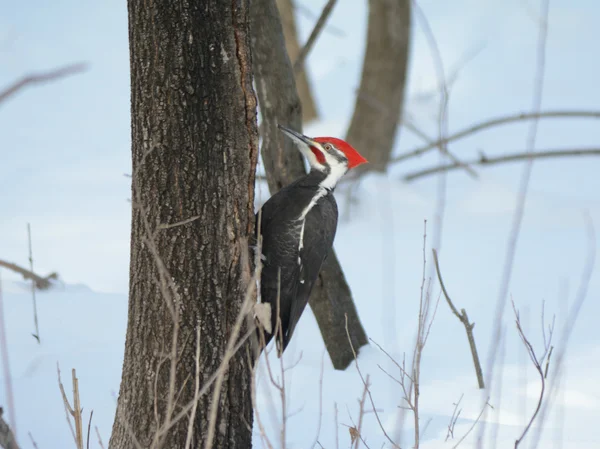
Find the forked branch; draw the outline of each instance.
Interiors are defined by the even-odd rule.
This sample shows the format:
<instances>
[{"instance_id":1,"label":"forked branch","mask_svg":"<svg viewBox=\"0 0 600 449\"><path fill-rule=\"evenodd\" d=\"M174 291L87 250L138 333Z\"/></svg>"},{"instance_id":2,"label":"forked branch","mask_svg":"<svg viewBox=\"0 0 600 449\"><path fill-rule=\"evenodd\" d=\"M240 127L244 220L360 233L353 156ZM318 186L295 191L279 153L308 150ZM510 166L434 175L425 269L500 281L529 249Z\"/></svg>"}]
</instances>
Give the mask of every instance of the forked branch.
<instances>
[{"instance_id":1,"label":"forked branch","mask_svg":"<svg viewBox=\"0 0 600 449\"><path fill-rule=\"evenodd\" d=\"M464 308L459 312L453 303L444 285L439 266L437 251L433 249L433 254L435 266L439 282L443 293L452 312L464 326L466 332L470 347L479 387L481 389L485 388L482 370L479 358L473 333L473 329L475 324L470 322L466 311Z\"/></svg>"}]
</instances>

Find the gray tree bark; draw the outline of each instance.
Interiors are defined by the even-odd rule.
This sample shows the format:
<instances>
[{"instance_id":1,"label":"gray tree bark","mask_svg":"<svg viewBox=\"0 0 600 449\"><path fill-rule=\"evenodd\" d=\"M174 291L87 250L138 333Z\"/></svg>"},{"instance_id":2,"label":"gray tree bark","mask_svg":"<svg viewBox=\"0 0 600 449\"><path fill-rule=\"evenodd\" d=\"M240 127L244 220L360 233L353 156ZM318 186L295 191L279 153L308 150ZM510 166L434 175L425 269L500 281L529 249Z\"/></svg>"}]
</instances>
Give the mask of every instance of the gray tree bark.
<instances>
[{"instance_id":1,"label":"gray tree bark","mask_svg":"<svg viewBox=\"0 0 600 449\"><path fill-rule=\"evenodd\" d=\"M184 448L191 431L190 447L203 448L207 439L213 390L200 397L194 410L196 374L202 387L219 368L247 288L247 243L254 230L254 186L257 155L256 100L252 85L249 29L247 0L234 2L181 0L177 2L129 0L132 130L132 218L129 311L122 378L115 421L109 447L115 449L142 447ZM243 347L230 361L218 398L215 432L212 447L242 449L251 447L252 410L251 395L251 374ZM199 368L196 372L197 330L199 326Z\"/></svg>"},{"instance_id":2,"label":"gray tree bark","mask_svg":"<svg viewBox=\"0 0 600 449\"><path fill-rule=\"evenodd\" d=\"M294 61L298 58L301 48L299 42L296 24L296 17L292 0L276 0L277 6L281 19L286 48L290 59ZM318 119L318 110L313 96L310 82L307 71L304 70L296 76L296 82L297 92L302 105L302 119L305 124L311 121Z\"/></svg>"},{"instance_id":3,"label":"gray tree bark","mask_svg":"<svg viewBox=\"0 0 600 449\"><path fill-rule=\"evenodd\" d=\"M351 123L345 139L362 153L370 163L357 168L357 173L372 170L384 172L390 160L393 147L402 113L409 55L411 24L411 0L369 0L369 11L367 43L360 86Z\"/></svg>"},{"instance_id":4,"label":"gray tree bark","mask_svg":"<svg viewBox=\"0 0 600 449\"><path fill-rule=\"evenodd\" d=\"M271 195L275 193L284 186L289 184L306 173L302 157L289 139L285 138L277 128L278 122L301 132L302 126L302 108L297 91L290 60L286 51L280 18L274 0L254 0L251 13L253 56L253 63L257 89L263 121L263 143L261 151ZM348 328L353 345L356 350L369 343L361 323L349 288L336 255L333 249L324 264L318 280L313 289L309 304L316 318L327 349L335 369L345 369L354 359L346 331L344 315L348 314Z\"/></svg>"}]
</instances>

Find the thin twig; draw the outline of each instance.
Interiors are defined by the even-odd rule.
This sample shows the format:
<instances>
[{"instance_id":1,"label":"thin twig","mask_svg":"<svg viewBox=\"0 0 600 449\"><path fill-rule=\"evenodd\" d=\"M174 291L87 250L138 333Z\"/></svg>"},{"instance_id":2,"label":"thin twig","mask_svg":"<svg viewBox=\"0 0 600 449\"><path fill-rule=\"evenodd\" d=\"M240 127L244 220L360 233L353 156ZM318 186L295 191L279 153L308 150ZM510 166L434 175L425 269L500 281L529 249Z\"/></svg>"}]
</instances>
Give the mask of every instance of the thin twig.
<instances>
[{"instance_id":1,"label":"thin twig","mask_svg":"<svg viewBox=\"0 0 600 449\"><path fill-rule=\"evenodd\" d=\"M456 449L471 432L477 424L481 418L487 408L492 406L489 403L489 396L476 419L468 430L461 438L453 447L452 449Z\"/></svg>"},{"instance_id":2,"label":"thin twig","mask_svg":"<svg viewBox=\"0 0 600 449\"><path fill-rule=\"evenodd\" d=\"M105 449L103 443L99 430L97 426L95 426L95 429L99 445L102 448L100 449Z\"/></svg>"},{"instance_id":3,"label":"thin twig","mask_svg":"<svg viewBox=\"0 0 600 449\"><path fill-rule=\"evenodd\" d=\"M37 306L36 297L36 284L34 280L32 280L31 286L32 300L34 317L35 333L31 335L37 340L38 344L41 344L38 322ZM27 223L28 242L29 254L30 272L33 273L34 269L33 254L32 247L31 228L30 223Z\"/></svg>"},{"instance_id":4,"label":"thin twig","mask_svg":"<svg viewBox=\"0 0 600 449\"><path fill-rule=\"evenodd\" d=\"M374 413L378 422L379 426L387 439L395 448L401 447L392 440L383 426L378 413L375 406L370 390L362 373L358 364L357 355L350 336L348 328L348 321L347 314L345 314L345 327L348 340L352 351L354 356L355 366L369 397Z\"/></svg>"},{"instance_id":5,"label":"thin twig","mask_svg":"<svg viewBox=\"0 0 600 449\"><path fill-rule=\"evenodd\" d=\"M560 110L543 111L511 114L490 119L468 127L445 138L435 141L431 141L425 145L408 151L392 159L391 162L400 162L415 157L419 156L434 149L442 144L447 144L460 139L490 128L522 121L543 119L550 118L579 118L600 119L600 111ZM403 123L408 129L415 130L407 127L409 127L409 123Z\"/></svg>"},{"instance_id":6,"label":"thin twig","mask_svg":"<svg viewBox=\"0 0 600 449\"><path fill-rule=\"evenodd\" d=\"M200 351L201 347L200 336L200 323L198 323L197 326L195 364L195 387L194 398L198 397L200 386ZM189 449L193 438L194 423L197 410L198 400L194 400L190 417L188 424L188 432L186 438L185 449Z\"/></svg>"},{"instance_id":7,"label":"thin twig","mask_svg":"<svg viewBox=\"0 0 600 449\"><path fill-rule=\"evenodd\" d=\"M76 445L77 449L83 449L83 445L82 412L80 401L78 384L78 380L76 376L76 370L72 368L73 399L73 406L70 405L61 380L59 364L57 362L57 369L58 381L64 405L68 423ZM75 428L74 430L69 415L73 418Z\"/></svg>"},{"instance_id":8,"label":"thin twig","mask_svg":"<svg viewBox=\"0 0 600 449\"><path fill-rule=\"evenodd\" d=\"M550 352L550 344L552 339L553 329L549 332L548 340L544 342L544 350L541 356L537 356L535 350L523 331L519 314L513 300L512 304L515 317L515 321L518 334L526 349L531 361L533 364L540 378L541 384L540 393L536 407L521 435L515 441L514 448L517 449L522 440L524 439L541 409L546 389L546 378L542 365L546 357ZM544 327L544 323L542 323L542 330ZM546 362L549 363L549 357Z\"/></svg>"},{"instance_id":9,"label":"thin twig","mask_svg":"<svg viewBox=\"0 0 600 449\"><path fill-rule=\"evenodd\" d=\"M494 374L494 369L507 297L513 269L513 263L515 258L526 202L533 165L534 158L529 158L525 165L521 176L517 201L507 245L504 265L495 310L495 317L492 334L492 343L487 362L487 384L491 385ZM534 90L532 100L532 112L540 114L543 93L545 70L547 35L547 28L549 12L549 0L541 0L541 15L542 19L539 25L536 53L536 66L534 78ZM528 132L526 148L530 154L534 154L539 120L535 119L531 124ZM482 429L478 441L483 441L485 429Z\"/></svg>"},{"instance_id":10,"label":"thin twig","mask_svg":"<svg viewBox=\"0 0 600 449\"><path fill-rule=\"evenodd\" d=\"M324 365L325 351L323 351L321 363L321 367L319 381L319 416L318 420L317 433L315 439L315 441L311 447L311 448L315 448L316 444L320 444L319 439L321 429L322 421L323 409L322 411L323 405L323 389L324 369Z\"/></svg>"},{"instance_id":11,"label":"thin twig","mask_svg":"<svg viewBox=\"0 0 600 449\"><path fill-rule=\"evenodd\" d=\"M0 104L19 91L29 85L45 83L64 77L84 71L87 67L87 65L83 63L77 63L79 64L69 65L52 71L27 75L23 77L2 91L0 91Z\"/></svg>"},{"instance_id":12,"label":"thin twig","mask_svg":"<svg viewBox=\"0 0 600 449\"><path fill-rule=\"evenodd\" d=\"M7 402L9 419L13 430L16 434L16 417L14 401L14 396L12 384L12 379L10 367L9 354L4 315L4 308L2 282L0 277L0 348L3 370L3 374L6 398ZM10 429L7 424L6 429L6 441L10 441L8 437L8 433ZM14 444L16 445L16 439Z\"/></svg>"},{"instance_id":13,"label":"thin twig","mask_svg":"<svg viewBox=\"0 0 600 449\"><path fill-rule=\"evenodd\" d=\"M171 224L161 224L156 228L162 230L169 229L181 226L192 222L200 218L200 216L193 216L193 217Z\"/></svg>"},{"instance_id":14,"label":"thin twig","mask_svg":"<svg viewBox=\"0 0 600 449\"><path fill-rule=\"evenodd\" d=\"M533 154L529 152L517 152L499 156L490 157L480 152L478 157L464 162L471 165L484 166L522 161L528 161L534 159L548 159L583 156L600 156L600 148L594 147L589 148L559 149L552 149L541 151L537 151ZM403 180L408 182L420 178L442 172L448 172L461 168L458 164L450 163L415 171L403 176Z\"/></svg>"},{"instance_id":15,"label":"thin twig","mask_svg":"<svg viewBox=\"0 0 600 449\"><path fill-rule=\"evenodd\" d=\"M458 418L462 410L458 410L458 408L463 397L464 397L464 393L462 393L459 399L456 403L453 404L454 406L453 412L450 418L448 425L447 435L446 436L445 441L448 441L449 438L454 438L454 429Z\"/></svg>"},{"instance_id":16,"label":"thin twig","mask_svg":"<svg viewBox=\"0 0 600 449\"><path fill-rule=\"evenodd\" d=\"M87 436L86 449L89 449L90 447L90 441L91 425L93 414L93 410L91 410L89 419L88 423Z\"/></svg>"},{"instance_id":17,"label":"thin twig","mask_svg":"<svg viewBox=\"0 0 600 449\"><path fill-rule=\"evenodd\" d=\"M442 291L453 313L459 320L464 325L470 347L475 370L479 387L481 389L485 388L482 370L474 337L473 330L475 323L470 323L467 313L465 309L461 309L460 313L452 302L443 282L437 254L437 252L434 248L432 251L436 270Z\"/></svg>"},{"instance_id":18,"label":"thin twig","mask_svg":"<svg viewBox=\"0 0 600 449\"><path fill-rule=\"evenodd\" d=\"M336 0L329 0L322 10L321 14L314 27L306 43L302 48L293 66L293 70L296 77L304 68L305 62L307 57L324 27L335 5Z\"/></svg>"},{"instance_id":19,"label":"thin twig","mask_svg":"<svg viewBox=\"0 0 600 449\"><path fill-rule=\"evenodd\" d=\"M31 441L34 448L35 449L39 449L39 448L36 441L35 440L31 432L28 432L28 436L29 436Z\"/></svg>"}]
</instances>

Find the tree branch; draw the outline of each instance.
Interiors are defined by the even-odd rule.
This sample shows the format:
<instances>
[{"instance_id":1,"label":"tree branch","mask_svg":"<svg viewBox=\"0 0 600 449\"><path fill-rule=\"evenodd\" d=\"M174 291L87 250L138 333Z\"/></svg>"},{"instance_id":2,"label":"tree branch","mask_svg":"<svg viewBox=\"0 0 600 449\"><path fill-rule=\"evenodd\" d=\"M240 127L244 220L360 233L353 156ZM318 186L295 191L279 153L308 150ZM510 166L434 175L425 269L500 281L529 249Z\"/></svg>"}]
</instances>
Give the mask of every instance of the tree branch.
<instances>
[{"instance_id":1,"label":"tree branch","mask_svg":"<svg viewBox=\"0 0 600 449\"><path fill-rule=\"evenodd\" d=\"M40 84L52 81L74 74L82 72L87 68L87 64L83 63L76 64L70 65L55 70L27 75L18 80L8 87L0 92L0 103L4 102L8 98L29 85Z\"/></svg>"},{"instance_id":2,"label":"tree branch","mask_svg":"<svg viewBox=\"0 0 600 449\"><path fill-rule=\"evenodd\" d=\"M326 23L335 5L336 0L329 0L323 9L306 43L302 48L293 66L294 75L296 76L304 70L305 62L308 55L314 46Z\"/></svg>"},{"instance_id":3,"label":"tree branch","mask_svg":"<svg viewBox=\"0 0 600 449\"><path fill-rule=\"evenodd\" d=\"M482 153L478 158L466 162L467 164L483 166L513 162L518 161L526 161L532 159L544 159L583 156L600 156L600 148L578 148L574 149L555 149L540 151L534 153L524 152L513 153L505 155L493 157L489 157ZM403 177L403 180L410 181L444 171L452 171L461 168L459 164L451 163L409 173Z\"/></svg>"},{"instance_id":4,"label":"tree branch","mask_svg":"<svg viewBox=\"0 0 600 449\"><path fill-rule=\"evenodd\" d=\"M58 274L54 272L50 274L45 277L40 276L33 272L24 268L20 267L19 265L2 260L0 260L0 266L13 271L23 276L24 279L30 279L34 281L37 289L40 290L44 290L50 288L52 284L50 281L53 280L58 279Z\"/></svg>"},{"instance_id":5,"label":"tree branch","mask_svg":"<svg viewBox=\"0 0 600 449\"><path fill-rule=\"evenodd\" d=\"M369 9L366 46L362 69L361 80L356 99L353 114L345 139L362 153L369 163L357 168L351 176L356 178L367 171L386 171L399 130L399 122L403 114L403 110L412 25L411 0L399 0L391 1L369 0Z\"/></svg>"},{"instance_id":6,"label":"tree branch","mask_svg":"<svg viewBox=\"0 0 600 449\"><path fill-rule=\"evenodd\" d=\"M447 144L460 139L490 128L521 121L542 119L547 118L581 118L600 119L600 111L558 110L552 110L548 111L544 111L528 113L521 113L502 116L478 123L455 133L446 138L435 141L409 151L392 159L392 162L398 162L418 156L430 151L443 144ZM407 124L402 125L407 127Z\"/></svg>"},{"instance_id":7,"label":"tree branch","mask_svg":"<svg viewBox=\"0 0 600 449\"><path fill-rule=\"evenodd\" d=\"M484 389L485 387L482 370L479 358L473 333L473 329L475 324L470 322L466 311L464 308L459 312L452 302L443 282L438 259L437 252L434 248L432 251L436 270L439 282L444 295L453 313L459 320L464 325L469 343L477 378L478 384L480 389Z\"/></svg>"}]
</instances>

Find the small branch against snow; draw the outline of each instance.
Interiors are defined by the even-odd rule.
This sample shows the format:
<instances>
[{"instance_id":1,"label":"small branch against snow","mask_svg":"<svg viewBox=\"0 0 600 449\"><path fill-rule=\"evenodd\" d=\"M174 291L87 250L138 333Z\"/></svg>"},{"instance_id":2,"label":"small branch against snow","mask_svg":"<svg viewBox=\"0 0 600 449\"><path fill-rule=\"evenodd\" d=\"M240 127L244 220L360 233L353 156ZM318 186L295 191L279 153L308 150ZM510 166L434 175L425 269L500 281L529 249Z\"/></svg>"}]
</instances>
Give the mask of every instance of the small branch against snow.
<instances>
[{"instance_id":1,"label":"small branch against snow","mask_svg":"<svg viewBox=\"0 0 600 449\"><path fill-rule=\"evenodd\" d=\"M41 344L38 321L37 307L36 294L36 284L34 280L32 280L31 287L32 299L34 319L35 331L33 337L37 340L38 344ZM34 271L34 266L32 246L31 229L30 223L27 223L28 243L29 254L30 272L33 273Z\"/></svg>"},{"instance_id":2,"label":"small branch against snow","mask_svg":"<svg viewBox=\"0 0 600 449\"><path fill-rule=\"evenodd\" d=\"M99 430L97 426L95 426L95 429L99 445L101 449L105 449Z\"/></svg>"},{"instance_id":3,"label":"small branch against snow","mask_svg":"<svg viewBox=\"0 0 600 449\"><path fill-rule=\"evenodd\" d=\"M487 156L481 152L478 158L466 161L465 163L471 165L485 166L536 159L549 159L571 157L581 157L600 156L600 148L594 147L590 148L558 149L552 149L541 151L536 151L535 153L525 152L519 152L493 157ZM403 180L409 182L424 177L438 173L452 171L461 168L460 164L451 163L440 165L412 172L403 176Z\"/></svg>"},{"instance_id":4,"label":"small branch against snow","mask_svg":"<svg viewBox=\"0 0 600 449\"><path fill-rule=\"evenodd\" d=\"M428 142L427 144L409 151L392 159L392 162L400 162L410 158L417 157L438 147L442 144L447 144L487 129L511 123L549 118L583 118L600 119L600 111L556 110L544 111L512 114L491 119L481 122L466 128L440 140ZM472 165L473 162L466 162ZM402 125L407 127L407 124Z\"/></svg>"},{"instance_id":5,"label":"small branch against snow","mask_svg":"<svg viewBox=\"0 0 600 449\"><path fill-rule=\"evenodd\" d=\"M489 402L490 397L488 397L478 416L477 417L470 428L468 430L461 438L453 447L452 449L456 449L472 431L477 424L481 418L487 407L493 408Z\"/></svg>"},{"instance_id":6,"label":"small branch against snow","mask_svg":"<svg viewBox=\"0 0 600 449\"><path fill-rule=\"evenodd\" d=\"M546 375L552 349L551 343L554 329L553 323L549 330L548 338L546 339L543 307L542 310L542 324L544 344L544 348L543 352L539 357L536 353L531 343L523 331L519 313L513 300L512 303L517 331L538 374L541 382L540 394L538 400L535 410L519 438L515 441L514 448L517 449L519 445L525 437L539 413L543 402L546 389ZM546 360L546 370L543 369L544 360Z\"/></svg>"},{"instance_id":7,"label":"small branch against snow","mask_svg":"<svg viewBox=\"0 0 600 449\"><path fill-rule=\"evenodd\" d=\"M328 0L321 13L306 43L301 50L293 66L293 71L296 76L304 69L304 65L307 57L324 27L335 5L336 0Z\"/></svg>"},{"instance_id":8,"label":"small branch against snow","mask_svg":"<svg viewBox=\"0 0 600 449\"><path fill-rule=\"evenodd\" d=\"M76 370L72 368L73 398L73 406L70 405L61 380L59 364L57 362L57 373L59 386L61 393L68 423L77 448L78 449L83 449L83 428L82 411L79 394L78 384L78 380L76 376ZM74 430L71 418L72 417L75 428Z\"/></svg>"},{"instance_id":9,"label":"small branch against snow","mask_svg":"<svg viewBox=\"0 0 600 449\"><path fill-rule=\"evenodd\" d=\"M35 440L31 432L28 432L28 436L29 436L31 441L34 448L35 449L39 449L39 448L36 441Z\"/></svg>"},{"instance_id":10,"label":"small branch against snow","mask_svg":"<svg viewBox=\"0 0 600 449\"><path fill-rule=\"evenodd\" d=\"M30 85L46 83L52 81L74 74L84 71L88 66L82 62L77 64L69 65L61 68L46 72L30 74L25 76L18 80L8 87L0 92L0 104L16 93L20 90Z\"/></svg>"},{"instance_id":11,"label":"small branch against snow","mask_svg":"<svg viewBox=\"0 0 600 449\"><path fill-rule=\"evenodd\" d=\"M345 325L348 341L350 345L354 358L356 369L362 382L369 397L372 408L377 420L379 426L387 439L392 445L395 448L400 448L400 446L394 442L388 434L383 426L376 408L368 385L366 380L361 371L358 363L357 356L355 349L352 342L348 328L348 318L346 313L345 315Z\"/></svg>"},{"instance_id":12,"label":"small branch against snow","mask_svg":"<svg viewBox=\"0 0 600 449\"><path fill-rule=\"evenodd\" d=\"M93 410L91 410L89 419L88 424L86 444L86 449L90 449L90 441L91 425L93 414Z\"/></svg>"},{"instance_id":13,"label":"small branch against snow","mask_svg":"<svg viewBox=\"0 0 600 449\"><path fill-rule=\"evenodd\" d=\"M438 260L437 251L433 249L433 254L435 266L439 282L443 293L452 312L464 326L466 332L470 347L475 370L479 387L481 389L485 388L483 374L473 333L473 329L475 324L470 322L467 313L465 309L461 309L460 313L453 303L444 285Z\"/></svg>"},{"instance_id":14,"label":"small branch against snow","mask_svg":"<svg viewBox=\"0 0 600 449\"><path fill-rule=\"evenodd\" d=\"M317 444L321 445L319 444L319 438L321 430L323 411L323 388L324 370L324 366L325 350L322 355L320 374L319 381L319 415L317 429L317 433L315 439L315 441L311 447L313 449L314 449Z\"/></svg>"},{"instance_id":15,"label":"small branch against snow","mask_svg":"<svg viewBox=\"0 0 600 449\"><path fill-rule=\"evenodd\" d=\"M16 421L13 390L12 385L12 379L9 360L9 354L4 315L4 310L3 295L1 279L0 280L0 346L1 358L3 369L3 374L5 390L5 395L8 408L9 419L13 428L13 430L16 434ZM3 440L10 443L12 432L6 423L6 426L1 426L3 430L0 429L0 442ZM2 413L2 409L0 406L0 420ZM16 449L16 440L13 445ZM15 438L13 434L12 439ZM6 448L8 446L2 446Z\"/></svg>"},{"instance_id":16,"label":"small branch against snow","mask_svg":"<svg viewBox=\"0 0 600 449\"><path fill-rule=\"evenodd\" d=\"M16 264L2 260L0 260L0 267L6 268L19 274L26 280L29 279L33 280L37 289L40 290L46 290L52 286L51 280L58 279L58 274L54 272L50 274L45 277L40 276L33 272Z\"/></svg>"},{"instance_id":17,"label":"small branch against snow","mask_svg":"<svg viewBox=\"0 0 600 449\"><path fill-rule=\"evenodd\" d=\"M464 393L462 393L458 401L452 405L454 405L453 412L450 419L446 436L445 441L447 441L454 438L454 431L457 420L463 410L458 408L464 396Z\"/></svg>"}]
</instances>

